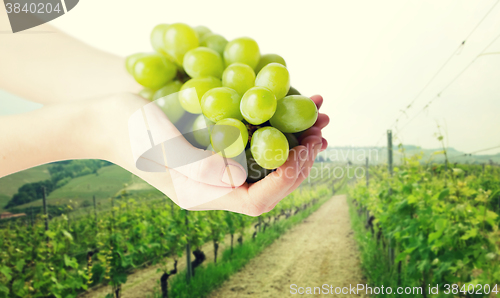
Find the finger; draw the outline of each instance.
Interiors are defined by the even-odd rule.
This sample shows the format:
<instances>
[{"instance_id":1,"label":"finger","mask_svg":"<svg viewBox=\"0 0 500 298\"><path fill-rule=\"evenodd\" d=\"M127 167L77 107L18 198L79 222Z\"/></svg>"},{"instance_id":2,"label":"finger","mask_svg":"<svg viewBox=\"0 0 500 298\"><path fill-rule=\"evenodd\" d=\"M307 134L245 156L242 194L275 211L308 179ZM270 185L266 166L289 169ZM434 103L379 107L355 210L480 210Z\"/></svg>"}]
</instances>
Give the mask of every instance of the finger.
<instances>
[{"instance_id":1,"label":"finger","mask_svg":"<svg viewBox=\"0 0 500 298\"><path fill-rule=\"evenodd\" d=\"M322 145L322 138L314 135L306 138L302 141L302 145L306 146L308 148L307 155L305 162L303 162L299 175L297 179L298 180L302 179L302 181L307 177L316 157L316 156ZM290 192L301 184L297 182L292 188Z\"/></svg>"},{"instance_id":2,"label":"finger","mask_svg":"<svg viewBox=\"0 0 500 298\"><path fill-rule=\"evenodd\" d=\"M284 197L290 187L294 185L301 167L301 159L304 163L307 158L306 148L303 146L297 146L291 150L287 162L275 171L259 182L249 185L245 184L226 195L220 198L198 206L191 210L226 210L253 216L257 216L270 210Z\"/></svg>"},{"instance_id":3,"label":"finger","mask_svg":"<svg viewBox=\"0 0 500 298\"><path fill-rule=\"evenodd\" d=\"M318 127L318 128L322 129L328 125L330 121L329 116L325 114L321 113L320 113L314 125L314 127Z\"/></svg>"},{"instance_id":4,"label":"finger","mask_svg":"<svg viewBox=\"0 0 500 298\"><path fill-rule=\"evenodd\" d=\"M323 102L323 97L320 95L315 95L311 97L311 100L314 100L312 101L316 104L318 111L321 107Z\"/></svg>"},{"instance_id":5,"label":"finger","mask_svg":"<svg viewBox=\"0 0 500 298\"><path fill-rule=\"evenodd\" d=\"M305 138L312 136L316 136L321 138L322 136L321 128L320 128L313 126L302 133L298 140L301 144Z\"/></svg>"},{"instance_id":6,"label":"finger","mask_svg":"<svg viewBox=\"0 0 500 298\"><path fill-rule=\"evenodd\" d=\"M233 188L223 187L207 184L190 178L175 170L169 168L169 172L174 189L177 204L184 209L193 210L227 210L229 202L241 204L241 200L235 199L234 196L238 189L246 187L246 184L236 189ZM226 198L221 203L220 198ZM232 201L228 200L232 197Z\"/></svg>"},{"instance_id":7,"label":"finger","mask_svg":"<svg viewBox=\"0 0 500 298\"><path fill-rule=\"evenodd\" d=\"M322 138L322 145L321 150L320 152L324 151L328 146L328 141L324 138Z\"/></svg>"},{"instance_id":8,"label":"finger","mask_svg":"<svg viewBox=\"0 0 500 298\"><path fill-rule=\"evenodd\" d=\"M308 148L308 152L307 157L301 168L301 171L296 181L292 187L287 191L286 195L290 194L294 190L300 185L302 181L306 179L310 171L316 157L322 145L322 138L315 136L311 136L306 138L302 141L302 145L306 146Z\"/></svg>"},{"instance_id":9,"label":"finger","mask_svg":"<svg viewBox=\"0 0 500 298\"><path fill-rule=\"evenodd\" d=\"M258 214L269 211L271 206L277 201L282 200L290 187L294 185L303 164L307 158L307 149L303 146L297 146L290 151L287 161L283 165L263 179L251 185L249 189L249 196L250 202L254 207L254 211Z\"/></svg>"},{"instance_id":10,"label":"finger","mask_svg":"<svg viewBox=\"0 0 500 298\"><path fill-rule=\"evenodd\" d=\"M281 200L282 199L278 200L272 204L269 208L269 210L273 210L277 204L281 201Z\"/></svg>"}]
</instances>

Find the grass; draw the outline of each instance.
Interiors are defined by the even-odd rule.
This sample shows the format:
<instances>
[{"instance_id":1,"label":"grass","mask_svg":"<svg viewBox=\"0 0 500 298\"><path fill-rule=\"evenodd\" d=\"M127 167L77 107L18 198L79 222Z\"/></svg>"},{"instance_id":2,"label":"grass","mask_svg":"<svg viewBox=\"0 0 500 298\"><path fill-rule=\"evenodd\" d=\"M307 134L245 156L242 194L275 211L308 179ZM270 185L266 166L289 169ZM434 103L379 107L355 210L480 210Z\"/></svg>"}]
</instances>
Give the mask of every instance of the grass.
<instances>
[{"instance_id":1,"label":"grass","mask_svg":"<svg viewBox=\"0 0 500 298\"><path fill-rule=\"evenodd\" d=\"M376 237L377 231L375 226L375 235L365 228L366 216L363 212L360 216L357 210L357 208L349 198L348 200L350 217L351 219L351 225L354 232L354 235L359 247L362 270L368 281L369 285L377 286L384 285L385 288L389 286L395 289L398 287L398 274L394 266L390 266L387 251L381 244L379 244ZM387 297L385 296L397 297L397 295L386 295L380 294L375 297ZM405 285L403 280L403 285Z\"/></svg>"},{"instance_id":2,"label":"grass","mask_svg":"<svg viewBox=\"0 0 500 298\"><path fill-rule=\"evenodd\" d=\"M198 298L207 297L209 293L219 287L233 274L239 271L248 263L250 259L254 258L283 234L292 227L301 222L320 207L324 203L331 197L329 196L323 198L315 205L285 220L280 221L264 232L258 234L256 238L252 241L247 241L240 245L235 245L233 254L232 255L229 248L223 251L221 259L217 264L211 263L196 269L196 274L188 284L186 279L186 271L181 271L172 278L169 297L183 298L200 297ZM161 294L155 294L155 297L161 297Z\"/></svg>"},{"instance_id":3,"label":"grass","mask_svg":"<svg viewBox=\"0 0 500 298\"><path fill-rule=\"evenodd\" d=\"M48 204L52 205L71 204L74 209L80 209L84 203L88 206L92 207L93 197L95 194L99 210L106 205L110 205L109 198L113 197L123 190L126 190L128 194L137 195L137 194L149 196L162 196L161 192L158 191L138 177L116 165L112 165L99 169L98 174L90 174L72 179L69 183L49 194L47 198ZM42 206L42 199L19 206L18 208L24 208L32 206Z\"/></svg>"},{"instance_id":4,"label":"grass","mask_svg":"<svg viewBox=\"0 0 500 298\"><path fill-rule=\"evenodd\" d=\"M8 201L12 198L3 194L0 194L0 212L4 211L3 210L3 208L8 202Z\"/></svg>"},{"instance_id":5,"label":"grass","mask_svg":"<svg viewBox=\"0 0 500 298\"><path fill-rule=\"evenodd\" d=\"M129 183L132 179L132 174L118 166L109 166L99 169L98 174L91 174L75 178L61 188L54 190L48 197L48 201L55 201L63 199L75 199L79 200L92 199L93 195L99 198L107 198L113 196L124 187L124 184Z\"/></svg>"},{"instance_id":6,"label":"grass","mask_svg":"<svg viewBox=\"0 0 500 298\"><path fill-rule=\"evenodd\" d=\"M9 175L0 179L0 211L2 211L5 205L18 190L21 186L27 183L31 183L40 181L50 179L50 175L48 171L48 165L42 165L22 171Z\"/></svg>"}]
</instances>

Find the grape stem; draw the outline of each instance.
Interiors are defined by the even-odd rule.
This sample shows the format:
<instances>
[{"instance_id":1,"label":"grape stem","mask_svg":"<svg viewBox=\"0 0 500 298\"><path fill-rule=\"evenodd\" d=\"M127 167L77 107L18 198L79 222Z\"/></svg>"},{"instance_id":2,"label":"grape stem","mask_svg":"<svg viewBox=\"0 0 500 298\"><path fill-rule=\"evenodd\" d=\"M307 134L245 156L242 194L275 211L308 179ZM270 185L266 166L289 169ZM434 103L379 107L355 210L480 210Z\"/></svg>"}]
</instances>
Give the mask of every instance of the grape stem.
<instances>
[{"instance_id":1,"label":"grape stem","mask_svg":"<svg viewBox=\"0 0 500 298\"><path fill-rule=\"evenodd\" d=\"M250 145L251 139L251 138L254 132L263 126L258 125L246 124L246 125L248 132L248 142Z\"/></svg>"}]
</instances>

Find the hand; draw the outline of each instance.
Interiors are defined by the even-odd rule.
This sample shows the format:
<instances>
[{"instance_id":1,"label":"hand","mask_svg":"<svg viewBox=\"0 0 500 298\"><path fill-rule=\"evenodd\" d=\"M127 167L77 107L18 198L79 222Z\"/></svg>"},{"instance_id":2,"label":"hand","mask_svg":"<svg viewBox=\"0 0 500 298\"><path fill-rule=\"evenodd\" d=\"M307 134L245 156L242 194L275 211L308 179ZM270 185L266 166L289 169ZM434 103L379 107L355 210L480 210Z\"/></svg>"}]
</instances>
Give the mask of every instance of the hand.
<instances>
[{"instance_id":1,"label":"hand","mask_svg":"<svg viewBox=\"0 0 500 298\"><path fill-rule=\"evenodd\" d=\"M218 154L213 154L204 158L181 167L172 168L164 172L146 172L138 170L135 165L129 142L129 133L126 129L130 115L149 102L132 94L122 94L105 100L100 109L103 113L100 118L105 120L101 125L108 128L109 139L114 140L112 145L113 151L107 159L125 168L143 179L167 195L180 206L192 210L226 210L256 216L269 211L282 199L298 187L303 180L307 177L318 153L327 148L327 142L322 136L321 130L328 124L330 118L325 114L320 114L315 124L301 135L300 140L301 145L292 149L285 164L259 182L250 184L245 182L246 172L238 163L230 159L225 160ZM180 136L180 134L161 111L157 109L147 116L150 127L155 122L163 131L152 135L163 134L163 139L172 139ZM180 153L174 157L201 155L209 152L193 147L186 141L176 143L175 151ZM312 96L319 110L323 101L322 96ZM167 159L172 158L171 154ZM236 185L236 189L231 188ZM149 143L149 140L143 141Z\"/></svg>"}]
</instances>

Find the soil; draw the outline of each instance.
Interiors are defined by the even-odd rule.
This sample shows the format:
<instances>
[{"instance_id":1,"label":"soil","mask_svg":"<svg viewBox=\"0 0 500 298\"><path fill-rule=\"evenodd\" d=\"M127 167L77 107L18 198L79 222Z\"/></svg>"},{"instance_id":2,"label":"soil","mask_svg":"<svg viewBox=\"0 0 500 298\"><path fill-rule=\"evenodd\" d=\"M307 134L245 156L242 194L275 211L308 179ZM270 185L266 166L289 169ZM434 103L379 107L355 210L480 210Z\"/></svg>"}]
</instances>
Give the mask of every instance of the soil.
<instances>
[{"instance_id":1,"label":"soil","mask_svg":"<svg viewBox=\"0 0 500 298\"><path fill-rule=\"evenodd\" d=\"M266 249L257 257L251 260L241 271L234 275L217 290L212 293L208 298L290 297L296 291L291 289L291 285L295 284L307 291L306 287L321 287L326 284L333 287L333 294L319 294L319 289L315 290L317 294L305 295L309 297L368 297L363 295L335 294L335 287L347 287L365 283L360 267L357 245L352 232L346 196L334 196L302 223L294 227Z\"/></svg>"}]
</instances>

